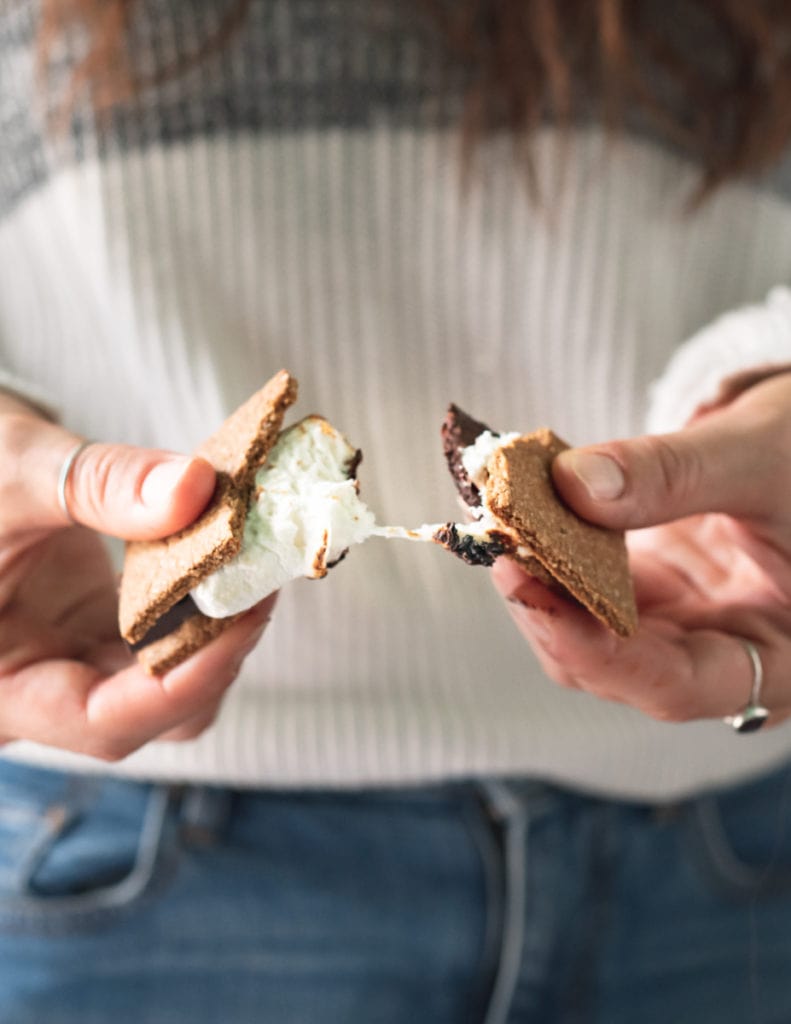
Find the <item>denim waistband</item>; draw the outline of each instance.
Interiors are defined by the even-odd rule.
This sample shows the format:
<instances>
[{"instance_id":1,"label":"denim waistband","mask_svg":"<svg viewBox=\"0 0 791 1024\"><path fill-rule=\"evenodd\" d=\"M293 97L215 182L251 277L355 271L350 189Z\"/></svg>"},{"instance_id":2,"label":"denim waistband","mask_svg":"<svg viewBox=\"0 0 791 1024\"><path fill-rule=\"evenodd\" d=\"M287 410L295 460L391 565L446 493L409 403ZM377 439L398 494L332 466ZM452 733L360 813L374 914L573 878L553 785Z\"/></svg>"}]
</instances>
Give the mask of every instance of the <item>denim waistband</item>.
<instances>
[{"instance_id":1,"label":"denim waistband","mask_svg":"<svg viewBox=\"0 0 791 1024\"><path fill-rule=\"evenodd\" d=\"M525 1019L564 1024L593 1021L604 982L624 957L637 977L651 960L607 937L623 928L623 902L643 907L655 935L670 934L667 956L675 955L674 929L683 929L688 905L699 916L695 929L712 928L715 947L726 934L734 949L744 951L737 907L761 905L779 921L791 918L791 772L787 769L729 791L670 806L624 804L575 793L534 780L477 779L432 786L353 791L254 791L205 786L158 785L91 776L72 776L0 761L0 950L6 934L12 951L32 936L96 938L96 957L104 954L101 935L131 931L137 951L160 940L162 924L149 933L137 932L151 915L170 922L204 904L223 921L243 918L252 908L270 915L285 900L288 928L294 906L304 906L310 931L321 916L291 881L300 875L309 886L322 872L361 871L363 890L376 899L378 885L390 886L394 871L409 894L411 867L435 859L437 887L468 909L452 913L432 948L445 955L451 946L476 975L474 1024L510 1024ZM418 901L405 920L434 928L448 905L424 879L407 899ZM240 854L258 850L248 883L233 877ZM357 880L340 873L329 875L342 903ZM386 863L380 877L372 863L381 855ZM413 930L404 936L406 950L417 941ZM427 919L421 919L420 899L428 899ZM458 927L468 928L467 938L457 939ZM480 892L479 909L470 898ZM344 904L332 913L347 914Z\"/></svg>"}]
</instances>

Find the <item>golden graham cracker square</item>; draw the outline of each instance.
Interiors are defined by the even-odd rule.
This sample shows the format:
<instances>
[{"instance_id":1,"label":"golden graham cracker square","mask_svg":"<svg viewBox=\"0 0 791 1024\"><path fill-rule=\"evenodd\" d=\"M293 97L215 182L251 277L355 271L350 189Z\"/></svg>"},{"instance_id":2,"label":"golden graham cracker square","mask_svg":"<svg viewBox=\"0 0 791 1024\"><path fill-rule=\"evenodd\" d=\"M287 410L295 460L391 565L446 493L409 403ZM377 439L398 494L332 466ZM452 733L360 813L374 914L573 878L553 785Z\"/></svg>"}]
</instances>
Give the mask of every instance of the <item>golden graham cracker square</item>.
<instances>
[{"instance_id":1,"label":"golden graham cracker square","mask_svg":"<svg viewBox=\"0 0 791 1024\"><path fill-rule=\"evenodd\" d=\"M171 633L143 647L137 654L137 659L151 675L161 675L182 662L193 653L200 649L226 629L226 628L240 616L231 616L226 619L214 619L199 613L183 622Z\"/></svg>"},{"instance_id":2,"label":"golden graham cracker square","mask_svg":"<svg viewBox=\"0 0 791 1024\"><path fill-rule=\"evenodd\" d=\"M131 542L127 546L119 597L119 626L121 634L129 643L136 644L143 640L154 624L204 578L231 558L240 550L248 502L256 471L265 460L280 432L286 410L297 398L297 381L283 369L229 417L215 433L199 446L196 453L209 461L217 472L217 485L210 503L195 523L168 538L147 542ZM205 625L200 628L204 643L195 643L197 632L180 628L173 637L184 636L182 659L209 640L209 629ZM175 665L175 638L168 647L167 661ZM227 625L231 620L218 620Z\"/></svg>"},{"instance_id":3,"label":"golden graham cracker square","mask_svg":"<svg viewBox=\"0 0 791 1024\"><path fill-rule=\"evenodd\" d=\"M637 628L637 613L624 533L594 525L580 518L562 501L552 482L551 467L553 459L569 446L548 429L543 429L498 448L489 461L486 488L486 502L495 516L516 533L529 551L524 558L528 568L533 558L583 606L618 635L629 637Z\"/></svg>"}]
</instances>

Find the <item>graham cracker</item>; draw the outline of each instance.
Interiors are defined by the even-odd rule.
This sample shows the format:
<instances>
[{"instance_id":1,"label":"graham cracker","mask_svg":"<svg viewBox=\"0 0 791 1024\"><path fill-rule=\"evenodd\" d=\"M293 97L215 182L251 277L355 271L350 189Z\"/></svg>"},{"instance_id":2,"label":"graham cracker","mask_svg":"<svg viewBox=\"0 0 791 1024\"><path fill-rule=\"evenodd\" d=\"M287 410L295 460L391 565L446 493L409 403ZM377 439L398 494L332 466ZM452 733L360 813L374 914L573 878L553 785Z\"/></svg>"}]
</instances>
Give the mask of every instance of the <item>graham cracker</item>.
<instances>
[{"instance_id":1,"label":"graham cracker","mask_svg":"<svg viewBox=\"0 0 791 1024\"><path fill-rule=\"evenodd\" d=\"M463 465L462 450L474 444L480 434L488 432L497 437L498 433L485 423L474 418L452 402L448 408L441 430L443 452L460 497L464 503L472 508L478 508L483 500L480 490L469 477ZM445 533L435 535L435 540L469 564L492 565L497 557L504 553L520 562L528 572L546 586L560 593L566 592L536 559L528 556L516 556L515 551L521 539L510 531L499 536L491 543L468 544L466 553L457 533L455 542L449 528Z\"/></svg>"},{"instance_id":2,"label":"graham cracker","mask_svg":"<svg viewBox=\"0 0 791 1024\"><path fill-rule=\"evenodd\" d=\"M231 616L223 619L211 618L199 613L179 625L172 633L141 648L137 654L137 659L151 675L162 675L179 664L224 631L239 616Z\"/></svg>"},{"instance_id":3,"label":"graham cracker","mask_svg":"<svg viewBox=\"0 0 791 1024\"><path fill-rule=\"evenodd\" d=\"M582 605L618 635L627 637L637 629L637 613L624 533L594 525L580 518L561 500L552 482L551 467L553 459L569 446L548 429L542 429L498 448L489 461L486 488L486 503L496 518L516 533L528 550L527 559L534 560Z\"/></svg>"},{"instance_id":4,"label":"graham cracker","mask_svg":"<svg viewBox=\"0 0 791 1024\"><path fill-rule=\"evenodd\" d=\"M208 506L194 523L168 538L146 542L131 542L127 546L119 597L119 626L121 634L129 643L138 644L161 617L192 590L196 584L236 554L240 548L248 502L257 469L264 463L280 432L286 410L297 398L297 382L287 371L281 370L227 419L195 452L211 463L217 472L217 486ZM201 621L207 618L201 615L185 622L172 634L141 649L137 656L152 672L161 673L201 647L235 618Z\"/></svg>"}]
</instances>

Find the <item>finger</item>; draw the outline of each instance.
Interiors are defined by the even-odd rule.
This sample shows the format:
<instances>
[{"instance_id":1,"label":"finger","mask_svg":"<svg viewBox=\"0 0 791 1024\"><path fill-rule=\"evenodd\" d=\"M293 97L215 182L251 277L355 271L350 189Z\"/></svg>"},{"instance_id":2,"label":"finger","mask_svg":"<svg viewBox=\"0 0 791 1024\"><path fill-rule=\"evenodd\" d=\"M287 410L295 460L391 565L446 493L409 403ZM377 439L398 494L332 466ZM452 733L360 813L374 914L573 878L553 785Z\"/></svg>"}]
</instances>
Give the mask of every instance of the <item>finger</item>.
<instances>
[{"instance_id":1,"label":"finger","mask_svg":"<svg viewBox=\"0 0 791 1024\"><path fill-rule=\"evenodd\" d=\"M207 708L218 702L235 678L245 657L259 641L274 601L266 601L233 624L222 635L163 678L150 677L136 662L107 679L91 664L60 659L21 666L0 681L4 700L0 703L0 735L31 740L107 760L121 759L150 740L205 713Z\"/></svg>"},{"instance_id":2,"label":"finger","mask_svg":"<svg viewBox=\"0 0 791 1024\"><path fill-rule=\"evenodd\" d=\"M208 502L216 482L213 468L203 460L161 451L98 443L86 447L74 461L63 491L72 519L103 533L130 539L150 539L169 534L193 521ZM59 527L69 522L58 502L58 482L62 465L80 439L60 427L31 415L6 414L0 418L0 452L5 470L0 485L0 531Z\"/></svg>"},{"instance_id":3,"label":"finger","mask_svg":"<svg viewBox=\"0 0 791 1024\"><path fill-rule=\"evenodd\" d=\"M101 736L118 735L122 749L136 749L152 738L157 737L204 713L207 706L218 703L237 676L245 659L259 642L268 622L273 602L267 601L237 621L211 643L162 677L151 677L136 665L91 690L86 706L87 714L92 730Z\"/></svg>"},{"instance_id":4,"label":"finger","mask_svg":"<svg viewBox=\"0 0 791 1024\"><path fill-rule=\"evenodd\" d=\"M172 729L157 737L157 741L168 742L188 742L198 738L214 724L221 706L221 701L213 701L207 709Z\"/></svg>"},{"instance_id":5,"label":"finger","mask_svg":"<svg viewBox=\"0 0 791 1024\"><path fill-rule=\"evenodd\" d=\"M558 614L561 609L569 605L569 600L554 591L550 590L512 559L501 557L496 560L491 571L491 578L496 588L507 602L515 602L521 607L526 608L550 617Z\"/></svg>"},{"instance_id":6,"label":"finger","mask_svg":"<svg viewBox=\"0 0 791 1024\"><path fill-rule=\"evenodd\" d=\"M575 639L582 644L586 642L604 643L610 648L615 639L587 613L566 598L550 590L510 559L499 558L490 572L494 583L505 600L507 608L518 629L531 646L546 673L556 682L564 686L576 687L577 683L564 664L550 652L557 619L562 616L570 619L576 630ZM601 651L604 657L609 653Z\"/></svg>"},{"instance_id":7,"label":"finger","mask_svg":"<svg viewBox=\"0 0 791 1024\"><path fill-rule=\"evenodd\" d=\"M103 533L131 540L146 540L166 536L191 523L206 506L214 490L215 472L206 460L162 451L107 444L92 444L80 454L69 477L65 496L73 519Z\"/></svg>"},{"instance_id":8,"label":"finger","mask_svg":"<svg viewBox=\"0 0 791 1024\"><path fill-rule=\"evenodd\" d=\"M693 426L673 434L648 436L561 452L553 465L553 479L561 495L580 515L599 525L627 529L656 525L703 512L723 512L746 520L776 515L779 497L791 487L791 461L766 435L759 420L752 421L725 414L705 418Z\"/></svg>"},{"instance_id":9,"label":"finger","mask_svg":"<svg viewBox=\"0 0 791 1024\"><path fill-rule=\"evenodd\" d=\"M513 589L509 592L501 569L501 584L513 620L532 647L548 676L563 685L573 687L607 700L625 703L658 720L679 722L700 719L719 719L736 713L748 703L752 688L752 665L740 636L751 634L762 658L766 676L761 699L773 712L772 722L781 720L791 708L791 689L786 686L787 671L783 669L791 660L791 642L787 628L763 624L760 639L755 631L757 621L746 614L727 623L728 631L713 627L685 629L663 619L643 615L638 633L627 641L615 636L582 609L562 600L536 601L536 590L531 583L526 592L524 580L512 575Z\"/></svg>"}]
</instances>

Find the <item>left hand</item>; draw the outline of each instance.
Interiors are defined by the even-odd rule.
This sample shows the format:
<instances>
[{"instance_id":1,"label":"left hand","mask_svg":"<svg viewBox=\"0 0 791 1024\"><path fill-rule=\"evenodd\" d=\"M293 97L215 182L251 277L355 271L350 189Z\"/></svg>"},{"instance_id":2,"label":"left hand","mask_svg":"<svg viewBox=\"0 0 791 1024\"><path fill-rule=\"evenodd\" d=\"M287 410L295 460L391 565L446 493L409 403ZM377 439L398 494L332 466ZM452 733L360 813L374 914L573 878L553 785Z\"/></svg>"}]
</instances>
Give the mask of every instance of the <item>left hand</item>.
<instances>
[{"instance_id":1,"label":"left hand","mask_svg":"<svg viewBox=\"0 0 791 1024\"><path fill-rule=\"evenodd\" d=\"M56 498L59 469L79 438L12 396L0 392L0 614L0 743L25 739L107 761L118 761L154 739L182 740L194 738L210 726L245 657L260 638L275 599L270 597L241 617L205 647L161 677L149 676L132 656L117 632L117 580L99 533L126 539L165 537L194 521L213 495L216 471L206 461L174 453L116 444L90 444L78 458L69 477L68 500L71 523Z\"/></svg>"},{"instance_id":2,"label":"left hand","mask_svg":"<svg viewBox=\"0 0 791 1024\"><path fill-rule=\"evenodd\" d=\"M765 668L761 702L772 711L770 722L777 723L791 713L791 372L758 383L723 407L712 410L676 433L597 445L564 453L553 463L554 482L565 499L582 517L599 524L631 531L627 536L640 616L638 633L625 641L613 635L582 609L550 593L512 562L500 558L493 570L494 582L508 600L512 615L549 675L559 683L628 704L657 719L675 721L723 717L737 713L749 702L753 669L740 637L755 643Z\"/></svg>"}]
</instances>

